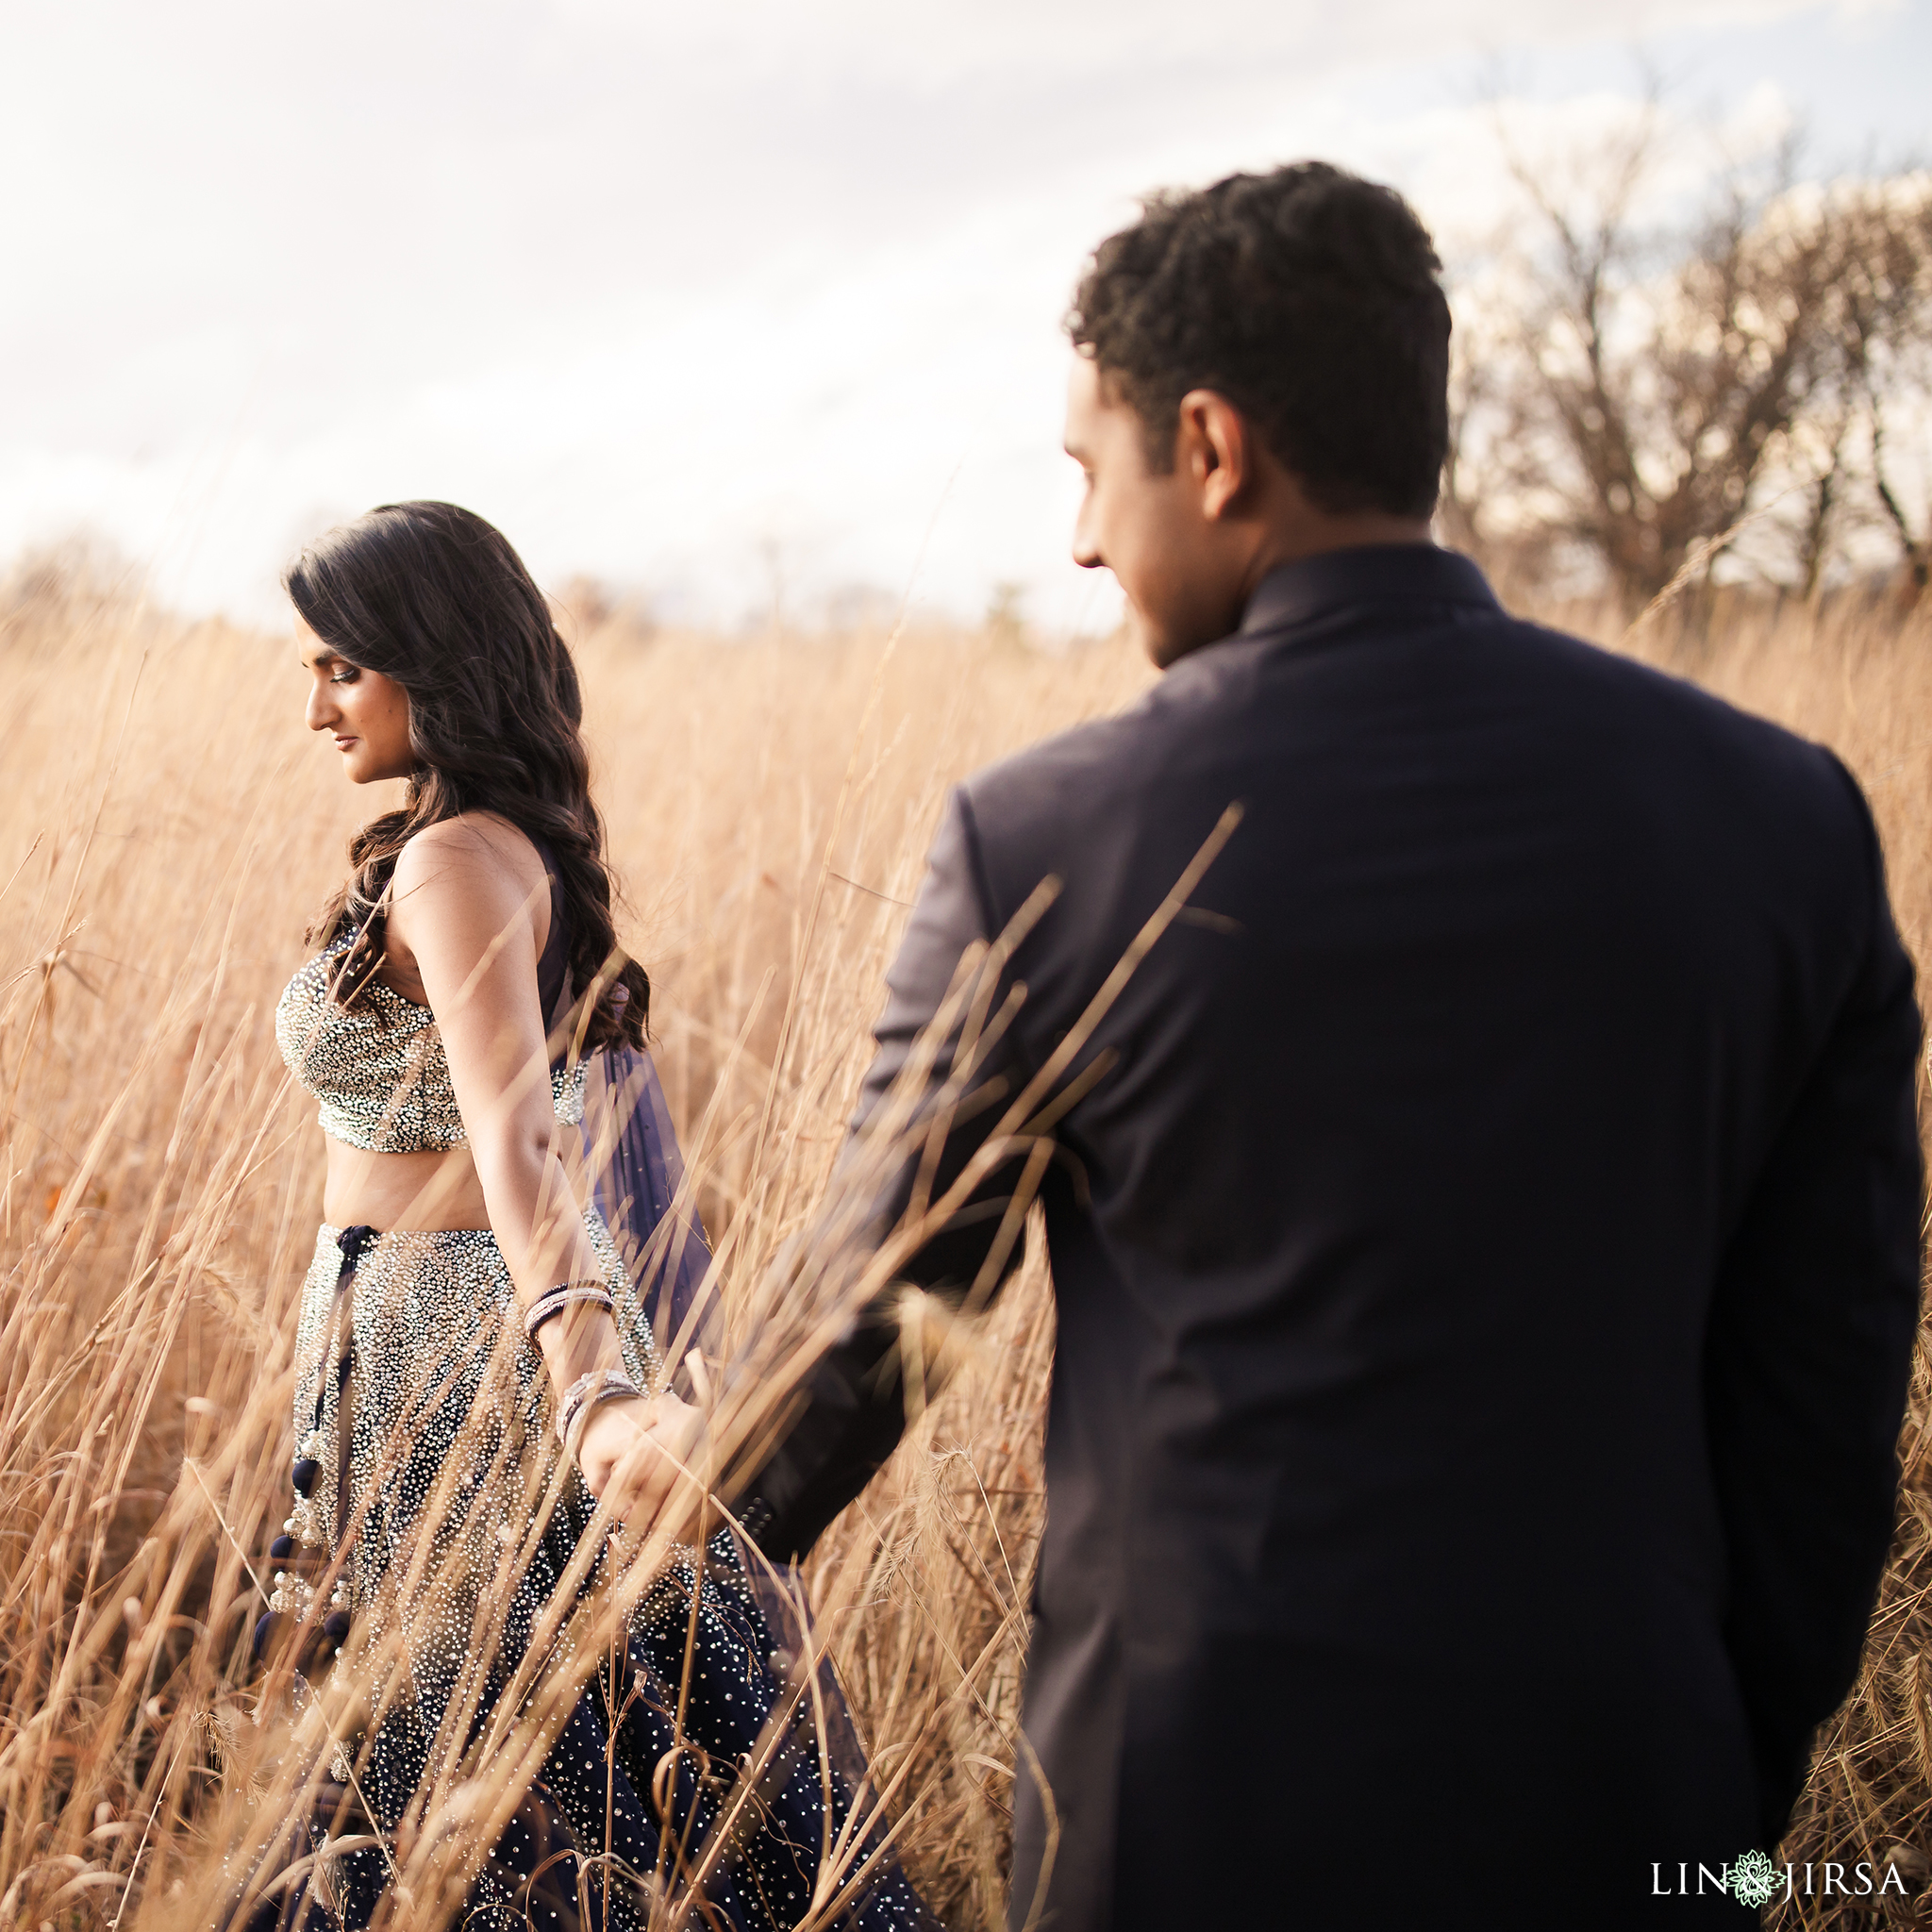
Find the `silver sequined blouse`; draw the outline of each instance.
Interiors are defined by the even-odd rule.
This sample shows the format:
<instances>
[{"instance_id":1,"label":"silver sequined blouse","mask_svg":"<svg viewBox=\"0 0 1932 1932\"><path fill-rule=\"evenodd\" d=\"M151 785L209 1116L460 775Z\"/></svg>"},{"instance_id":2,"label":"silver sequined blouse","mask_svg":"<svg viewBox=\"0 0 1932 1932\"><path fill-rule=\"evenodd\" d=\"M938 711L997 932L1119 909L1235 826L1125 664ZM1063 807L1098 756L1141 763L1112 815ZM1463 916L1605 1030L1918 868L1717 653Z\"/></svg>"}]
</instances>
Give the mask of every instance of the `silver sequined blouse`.
<instances>
[{"instance_id":1,"label":"silver sequined blouse","mask_svg":"<svg viewBox=\"0 0 1932 1932\"><path fill-rule=\"evenodd\" d=\"M465 1143L467 1137L451 1084L447 1060L433 1012L372 980L353 1009L344 1009L330 997L328 988L351 939L346 933L295 973L282 993L276 1011L276 1038L283 1058L297 1079L317 1100L319 1124L328 1137L367 1151L398 1153L439 1151ZM585 1070L581 1064L568 1071L553 1066L551 1079L555 1115L569 1124L583 1120Z\"/></svg>"}]
</instances>

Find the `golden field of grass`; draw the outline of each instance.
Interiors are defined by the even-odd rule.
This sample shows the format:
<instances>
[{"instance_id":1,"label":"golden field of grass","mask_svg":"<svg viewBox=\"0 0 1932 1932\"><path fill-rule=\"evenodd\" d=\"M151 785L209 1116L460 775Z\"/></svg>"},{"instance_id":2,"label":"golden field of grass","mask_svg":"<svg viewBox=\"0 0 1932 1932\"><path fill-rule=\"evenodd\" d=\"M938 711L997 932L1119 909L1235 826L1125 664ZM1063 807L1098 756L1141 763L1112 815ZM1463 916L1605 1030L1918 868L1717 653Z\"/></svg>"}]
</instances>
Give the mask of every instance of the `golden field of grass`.
<instances>
[{"instance_id":1,"label":"golden field of grass","mask_svg":"<svg viewBox=\"0 0 1932 1932\"><path fill-rule=\"evenodd\" d=\"M47 577L0 607L0 1925L158 1927L204 1923L215 1848L257 1784L273 1793L246 1658L264 1551L286 1507L293 1306L321 1204L320 1136L275 1052L272 1008L357 820L386 803L342 785L332 749L302 729L303 680L289 641L148 613ZM653 976L656 1054L737 1319L823 1195L891 951L946 785L994 756L1129 699L1152 675L1121 641L1038 653L1008 634L917 633L734 641L637 634L612 620L578 636L600 799L630 901L625 934ZM1053 1322L1038 1252L891 1466L825 1539L809 1571L816 1611L890 1801L906 1866L950 1927L999 1926L1028 1572L1041 1517L1039 1436ZM1932 942L1932 621L1846 604L1819 610L1740 602L1666 616L1624 643L1838 748L1867 786L1885 834L1903 934L1922 961ZM1932 1375L1922 1357L1906 1439L1901 1525L1860 1685L1827 1731L1788 1857L1856 1859L1899 1846L1902 1872L1926 1880L1932 1824ZM1799 1900L1777 1924L1857 1923Z\"/></svg>"}]
</instances>

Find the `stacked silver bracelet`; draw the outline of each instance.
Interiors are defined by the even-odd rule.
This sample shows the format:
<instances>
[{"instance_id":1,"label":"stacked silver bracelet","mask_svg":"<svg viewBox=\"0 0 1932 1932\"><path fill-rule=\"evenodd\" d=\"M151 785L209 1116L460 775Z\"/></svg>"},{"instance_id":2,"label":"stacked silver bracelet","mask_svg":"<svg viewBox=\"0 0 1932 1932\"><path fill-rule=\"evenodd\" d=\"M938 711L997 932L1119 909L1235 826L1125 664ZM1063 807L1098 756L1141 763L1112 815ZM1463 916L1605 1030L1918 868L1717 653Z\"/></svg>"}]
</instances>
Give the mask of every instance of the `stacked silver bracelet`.
<instances>
[{"instance_id":1,"label":"stacked silver bracelet","mask_svg":"<svg viewBox=\"0 0 1932 1932\"><path fill-rule=\"evenodd\" d=\"M527 1338L534 1341L542 1324L573 1304L593 1305L608 1312L614 1312L614 1300L600 1280L582 1280L563 1283L543 1292L525 1312L524 1324Z\"/></svg>"},{"instance_id":2,"label":"stacked silver bracelet","mask_svg":"<svg viewBox=\"0 0 1932 1932\"><path fill-rule=\"evenodd\" d=\"M604 1401L625 1397L641 1398L642 1392L624 1370L608 1368L590 1372L573 1382L558 1401L556 1424L558 1437L569 1456L575 1459L575 1439L580 1425L590 1410Z\"/></svg>"}]
</instances>

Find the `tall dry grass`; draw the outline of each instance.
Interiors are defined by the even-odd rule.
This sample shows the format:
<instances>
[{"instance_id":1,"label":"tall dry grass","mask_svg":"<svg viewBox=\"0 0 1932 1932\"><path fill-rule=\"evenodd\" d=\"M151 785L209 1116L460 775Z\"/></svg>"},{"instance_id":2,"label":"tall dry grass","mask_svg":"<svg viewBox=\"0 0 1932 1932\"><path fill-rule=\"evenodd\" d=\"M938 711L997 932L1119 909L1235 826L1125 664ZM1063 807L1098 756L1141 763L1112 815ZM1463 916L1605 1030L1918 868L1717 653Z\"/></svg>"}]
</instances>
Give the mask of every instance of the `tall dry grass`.
<instances>
[{"instance_id":1,"label":"tall dry grass","mask_svg":"<svg viewBox=\"0 0 1932 1932\"><path fill-rule=\"evenodd\" d=\"M265 1549L285 1508L294 1296L319 1213L321 1151L308 1103L289 1090L271 1036L273 1005L353 823L381 802L343 788L331 752L300 728L302 683L287 642L160 618L47 577L0 613L0 1924L169 1926L202 1913L216 1837L261 1756L247 1656ZM1123 645L1042 657L1006 638L945 634L732 642L635 635L610 623L580 638L602 800L633 903L629 937L654 975L657 1056L741 1324L758 1306L751 1291L822 1199L892 946L947 783L1058 725L1124 703L1149 675ZM890 1779L906 1865L948 1925L1000 1924L1028 1570L1041 1515L1038 1440L1053 1324L1038 1253L975 1337L968 1365L815 1556L810 1589L866 1744ZM1696 623L1672 612L1627 643L1837 747L1865 780L1884 828L1906 940L1924 958L1932 916L1932 631L1874 611L1737 608ZM1861 1684L1826 1734L1790 1856L1851 1859L1932 1837L1932 1466L1923 1451L1932 1387L1922 1360L1907 1430L1901 1527ZM1844 1902L1799 1901L1786 1924L1850 1923Z\"/></svg>"},{"instance_id":2,"label":"tall dry grass","mask_svg":"<svg viewBox=\"0 0 1932 1932\"><path fill-rule=\"evenodd\" d=\"M0 733L8 787L0 841L0 1078L6 1085L0 1245L6 1274L0 1372L0 1921L92 1923L135 1874L142 1924L192 1909L224 1774L251 1762L247 1635L261 1607L262 1556L286 1508L292 1300L319 1209L320 1147L308 1104L283 1078L271 1034L273 1004L354 819L381 802L352 794L299 722L301 685L287 643L163 621L47 581L7 616L3 652L12 695ZM812 1210L861 1064L864 1026L948 779L1034 734L1117 699L1141 675L1116 653L1059 665L966 638L909 638L882 664L882 639L742 645L635 637L615 626L581 641L603 803L634 900L633 941L655 974L658 1058L727 1279L749 1283ZM1037 1267L991 1324L984 1349L1020 1375L970 1378L924 1422L917 1445L820 1553L814 1591L869 1746L920 1796L904 1854L949 1924L997 1921L1026 1566L1040 1511L1036 1407L1051 1341Z\"/></svg>"}]
</instances>

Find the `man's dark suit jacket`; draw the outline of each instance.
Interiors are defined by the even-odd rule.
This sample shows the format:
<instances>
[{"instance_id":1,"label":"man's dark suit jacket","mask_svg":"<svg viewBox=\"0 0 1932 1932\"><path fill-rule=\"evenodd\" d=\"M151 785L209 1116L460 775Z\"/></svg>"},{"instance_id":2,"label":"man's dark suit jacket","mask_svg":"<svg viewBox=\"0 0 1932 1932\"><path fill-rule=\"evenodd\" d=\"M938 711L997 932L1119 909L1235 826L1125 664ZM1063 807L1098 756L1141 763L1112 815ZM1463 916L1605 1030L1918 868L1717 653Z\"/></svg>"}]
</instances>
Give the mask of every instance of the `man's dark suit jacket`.
<instances>
[{"instance_id":1,"label":"man's dark suit jacket","mask_svg":"<svg viewBox=\"0 0 1932 1932\"><path fill-rule=\"evenodd\" d=\"M1045 875L1064 889L1012 962L1027 997L994 1069L1022 1078L1053 1050L1234 800L1246 816L1083 1053L1118 1058L1065 1119L1043 1201L1059 1324L1025 1725L1058 1810L1052 1932L1232 1925L1570 1927L1742 1921L1725 1899L1656 1895L1776 1840L1803 1777L1810 1735L1851 1683L1893 1519L1898 1430L1918 1307L1921 1172L1913 1085L1920 1024L1865 801L1834 756L1664 675L1506 615L1467 559L1422 545L1335 552L1274 572L1235 636L1184 658L1126 715L1073 730L972 778L954 794L895 969L863 1112L877 1104L971 941L997 934ZM798 1429L752 1486L768 1552L803 1552L889 1452L902 1420L878 1319L825 1359ZM998 1217L963 1223L926 1248L911 1274L955 1291L974 1276ZM1021 1770L1013 1918L1031 1904L1048 1835Z\"/></svg>"}]
</instances>

